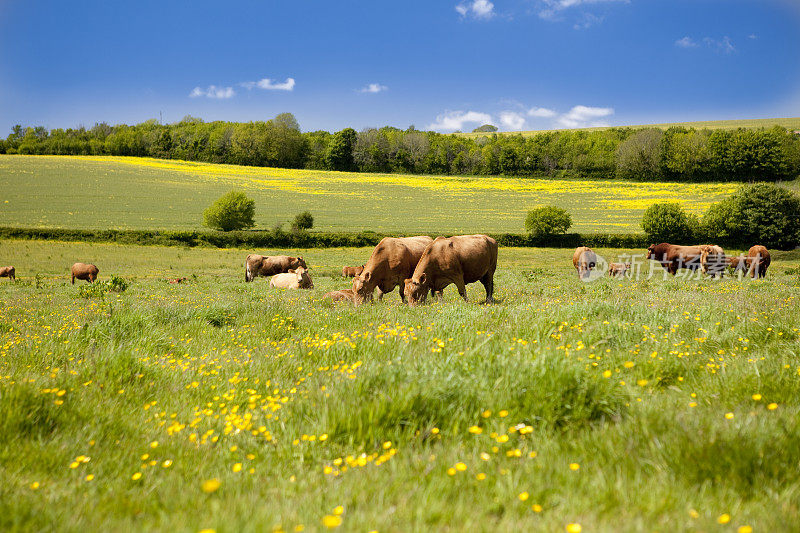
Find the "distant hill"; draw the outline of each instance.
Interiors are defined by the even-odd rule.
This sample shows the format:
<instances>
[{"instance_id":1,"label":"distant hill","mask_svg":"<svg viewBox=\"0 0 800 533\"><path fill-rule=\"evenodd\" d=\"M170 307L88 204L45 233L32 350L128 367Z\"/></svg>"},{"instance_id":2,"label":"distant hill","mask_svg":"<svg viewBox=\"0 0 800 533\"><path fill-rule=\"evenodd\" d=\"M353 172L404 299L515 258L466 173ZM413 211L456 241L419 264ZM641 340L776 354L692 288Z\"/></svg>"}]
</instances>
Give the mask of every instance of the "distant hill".
<instances>
[{"instance_id":1,"label":"distant hill","mask_svg":"<svg viewBox=\"0 0 800 533\"><path fill-rule=\"evenodd\" d=\"M619 126L613 126L639 129L646 128L655 128L666 129L674 126L701 129L725 129L748 128L768 128L777 125L793 130L800 130L800 117L793 118L778 118L731 120L704 121L669 123ZM565 130L532 130L528 131L497 132L501 135L513 135L520 134L524 136L529 136L556 131L567 131ZM494 134L490 132L480 132L478 133L463 133L457 134L466 137L476 137ZM577 128L574 130L597 131L609 129L609 127L593 127L589 128Z\"/></svg>"}]
</instances>

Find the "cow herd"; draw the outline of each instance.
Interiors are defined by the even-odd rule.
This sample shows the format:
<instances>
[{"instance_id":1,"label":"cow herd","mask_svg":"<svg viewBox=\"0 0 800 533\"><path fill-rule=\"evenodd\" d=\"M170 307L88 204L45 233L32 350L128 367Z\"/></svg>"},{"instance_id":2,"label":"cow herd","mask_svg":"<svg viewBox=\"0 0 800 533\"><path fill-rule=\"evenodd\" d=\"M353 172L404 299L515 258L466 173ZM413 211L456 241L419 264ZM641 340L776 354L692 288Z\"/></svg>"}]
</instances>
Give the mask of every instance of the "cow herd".
<instances>
[{"instance_id":1,"label":"cow herd","mask_svg":"<svg viewBox=\"0 0 800 533\"><path fill-rule=\"evenodd\" d=\"M756 279L765 277L772 258L767 248L761 245L753 245L746 254L734 257L727 257L723 249L717 245L680 246L667 243L649 245L645 258L659 263L671 275L676 275L679 269L697 270L713 278L722 277L731 269L734 274L741 271ZM583 246L577 248L573 255L573 264L579 278L587 279L599 263L597 254L590 248ZM609 263L608 275L622 277L631 269L631 263Z\"/></svg>"},{"instance_id":2,"label":"cow herd","mask_svg":"<svg viewBox=\"0 0 800 533\"><path fill-rule=\"evenodd\" d=\"M498 243L488 235L476 234L447 237L412 236L400 238L386 237L379 242L364 265L342 268L342 277L354 277L351 287L325 293L324 298L334 301L347 301L357 304L372 301L376 290L378 300L397 288L402 301L412 306L425 302L429 293L439 299L447 286L454 284L462 298L467 301L466 284L479 282L484 286L487 304L494 301L494 275L497 266ZM679 269L700 270L705 276L722 277L728 270L745 272L753 278L764 278L771 261L770 253L764 246L756 245L750 248L745 256L727 257L723 249L716 245L679 246L667 243L652 244L647 250L646 259L656 261L671 275L676 275ZM265 256L250 254L245 261L245 282L251 282L258 276L270 277L269 287L291 289L314 289L307 264L302 257L278 256ZM600 264L599 256L589 247L582 246L575 249L572 261L579 278L587 280ZM97 278L99 270L94 264L76 263L71 266L72 284L78 279L93 283ZM623 277L631 270L631 263L609 263L607 273L614 277ZM0 276L15 280L15 267L0 267ZM171 283L180 283L180 279Z\"/></svg>"}]
</instances>

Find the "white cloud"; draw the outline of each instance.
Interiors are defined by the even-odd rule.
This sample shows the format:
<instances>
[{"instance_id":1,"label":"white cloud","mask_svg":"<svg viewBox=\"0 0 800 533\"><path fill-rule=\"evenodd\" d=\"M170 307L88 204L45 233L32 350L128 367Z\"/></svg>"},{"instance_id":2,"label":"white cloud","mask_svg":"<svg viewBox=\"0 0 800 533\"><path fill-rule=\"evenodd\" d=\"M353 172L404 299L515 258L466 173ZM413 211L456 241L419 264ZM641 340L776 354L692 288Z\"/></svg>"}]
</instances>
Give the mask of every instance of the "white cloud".
<instances>
[{"instance_id":1,"label":"white cloud","mask_svg":"<svg viewBox=\"0 0 800 533\"><path fill-rule=\"evenodd\" d=\"M430 130L452 131L463 130L465 124L469 123L480 124L493 124L492 118L489 114L475 111L450 111L436 116L436 121L426 127Z\"/></svg>"},{"instance_id":2,"label":"white cloud","mask_svg":"<svg viewBox=\"0 0 800 533\"><path fill-rule=\"evenodd\" d=\"M510 130L521 130L525 124L525 118L519 113L511 111L504 111L499 114L500 122L504 127Z\"/></svg>"},{"instance_id":3,"label":"white cloud","mask_svg":"<svg viewBox=\"0 0 800 533\"><path fill-rule=\"evenodd\" d=\"M749 37L747 38L754 40L758 38L759 37L755 34L751 34L747 36Z\"/></svg>"},{"instance_id":4,"label":"white cloud","mask_svg":"<svg viewBox=\"0 0 800 533\"><path fill-rule=\"evenodd\" d=\"M686 36L682 38L675 41L675 46L682 48L694 48L698 46L696 42L689 36Z\"/></svg>"},{"instance_id":5,"label":"white cloud","mask_svg":"<svg viewBox=\"0 0 800 533\"><path fill-rule=\"evenodd\" d=\"M559 116L556 120L556 125L563 128L574 128L593 127L608 126L608 123L599 119L613 115L615 109L611 108L591 107L581 105L577 105L570 109L570 111Z\"/></svg>"},{"instance_id":6,"label":"white cloud","mask_svg":"<svg viewBox=\"0 0 800 533\"><path fill-rule=\"evenodd\" d=\"M265 78L255 82L255 86L261 89L268 90L275 90L292 91L295 85L295 79L290 77L285 81L281 83L275 82L269 78Z\"/></svg>"},{"instance_id":7,"label":"white cloud","mask_svg":"<svg viewBox=\"0 0 800 533\"><path fill-rule=\"evenodd\" d=\"M488 0L473 0L470 2L462 3L455 6L455 9L463 18L470 14L474 17L480 19L489 19L495 15L494 8L494 4Z\"/></svg>"},{"instance_id":8,"label":"white cloud","mask_svg":"<svg viewBox=\"0 0 800 533\"><path fill-rule=\"evenodd\" d=\"M539 107L535 107L528 110L527 115L531 117L542 118L549 118L553 117L557 115L556 111L546 108Z\"/></svg>"},{"instance_id":9,"label":"white cloud","mask_svg":"<svg viewBox=\"0 0 800 533\"><path fill-rule=\"evenodd\" d=\"M365 93L377 93L388 90L387 86L376 83L371 83L359 90L358 92Z\"/></svg>"},{"instance_id":10,"label":"white cloud","mask_svg":"<svg viewBox=\"0 0 800 533\"><path fill-rule=\"evenodd\" d=\"M573 29L580 30L587 29L591 27L599 24L604 21L604 17L594 15L590 13L584 13L581 18L581 20L573 25Z\"/></svg>"},{"instance_id":11,"label":"white cloud","mask_svg":"<svg viewBox=\"0 0 800 533\"><path fill-rule=\"evenodd\" d=\"M733 44L731 40L728 36L724 36L723 38L719 40L708 37L703 38L703 42L709 47L723 53L729 54L736 51L736 49Z\"/></svg>"},{"instance_id":12,"label":"white cloud","mask_svg":"<svg viewBox=\"0 0 800 533\"><path fill-rule=\"evenodd\" d=\"M227 99L232 98L235 94L233 87L218 87L214 85L211 85L205 89L196 86L191 92L189 96L193 98L200 97L204 97L216 99Z\"/></svg>"},{"instance_id":13,"label":"white cloud","mask_svg":"<svg viewBox=\"0 0 800 533\"><path fill-rule=\"evenodd\" d=\"M615 2L630 3L630 0L540 0L539 4L541 6L538 14L540 18L547 20L559 20L559 13L565 10L583 5Z\"/></svg>"}]
</instances>

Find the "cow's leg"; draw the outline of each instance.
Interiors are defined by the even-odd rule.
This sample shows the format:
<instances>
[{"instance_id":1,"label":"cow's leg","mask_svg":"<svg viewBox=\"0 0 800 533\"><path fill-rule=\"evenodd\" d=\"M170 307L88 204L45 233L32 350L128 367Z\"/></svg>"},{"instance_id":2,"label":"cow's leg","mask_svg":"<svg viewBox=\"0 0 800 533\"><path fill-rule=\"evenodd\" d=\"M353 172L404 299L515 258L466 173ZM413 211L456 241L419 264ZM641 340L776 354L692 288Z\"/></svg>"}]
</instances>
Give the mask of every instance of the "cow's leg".
<instances>
[{"instance_id":1,"label":"cow's leg","mask_svg":"<svg viewBox=\"0 0 800 533\"><path fill-rule=\"evenodd\" d=\"M401 302L405 304L406 300L404 293L404 284L400 284L402 285L399 285L399 292L398 290L401 300Z\"/></svg>"},{"instance_id":2,"label":"cow's leg","mask_svg":"<svg viewBox=\"0 0 800 533\"><path fill-rule=\"evenodd\" d=\"M459 294L464 300L467 303L468 299L464 282L462 278L460 279L459 279L454 282L457 288Z\"/></svg>"},{"instance_id":3,"label":"cow's leg","mask_svg":"<svg viewBox=\"0 0 800 533\"><path fill-rule=\"evenodd\" d=\"M486 303L494 303L493 294L493 288L494 290L493 281L493 273L488 273L481 279L481 283L484 285L486 292Z\"/></svg>"},{"instance_id":4,"label":"cow's leg","mask_svg":"<svg viewBox=\"0 0 800 533\"><path fill-rule=\"evenodd\" d=\"M72 277L72 281L71 282L73 286L75 283L75 276L73 273Z\"/></svg>"},{"instance_id":5,"label":"cow's leg","mask_svg":"<svg viewBox=\"0 0 800 533\"><path fill-rule=\"evenodd\" d=\"M381 302L384 294L380 287L377 287L377 295L378 293L377 300Z\"/></svg>"}]
</instances>

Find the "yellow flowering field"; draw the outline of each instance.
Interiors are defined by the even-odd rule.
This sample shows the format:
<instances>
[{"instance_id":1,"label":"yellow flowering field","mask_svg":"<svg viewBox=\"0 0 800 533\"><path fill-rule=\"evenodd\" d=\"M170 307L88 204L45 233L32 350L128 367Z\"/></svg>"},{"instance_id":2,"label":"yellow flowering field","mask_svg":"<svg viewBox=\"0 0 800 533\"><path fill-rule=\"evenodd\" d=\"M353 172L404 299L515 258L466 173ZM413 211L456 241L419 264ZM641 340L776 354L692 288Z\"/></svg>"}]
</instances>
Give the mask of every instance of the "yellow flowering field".
<instances>
[{"instance_id":1,"label":"yellow flowering field","mask_svg":"<svg viewBox=\"0 0 800 533\"><path fill-rule=\"evenodd\" d=\"M362 307L326 302L323 293L349 284L339 276L341 266L364 263L370 249L258 250L306 257L316 289L308 291L269 289L267 279L243 282L244 250L191 249L29 241L1 241L0 264L15 264L19 281L0 281L0 529L26 531L433 531L785 531L800 522L797 496L800 486L800 253L776 252L766 281L664 279L659 269L639 280L604 278L589 284L576 279L569 250L500 248L495 305L482 305L482 287L469 285L467 304L449 287L442 302L411 308L402 306L396 292ZM101 283L120 275L130 284L124 292L87 292L85 284L69 285L68 266L77 259L98 264ZM597 250L609 260L636 250ZM166 280L187 277L180 285Z\"/></svg>"},{"instance_id":2,"label":"yellow flowering field","mask_svg":"<svg viewBox=\"0 0 800 533\"><path fill-rule=\"evenodd\" d=\"M496 177L465 177L354 173L253 167L131 157L90 156L0 156L0 225L10 226L103 229L201 229L203 210L219 196L232 189L243 190L256 201L256 222L260 229L271 229L276 223L290 221L299 211L310 210L315 217L315 229L333 231L419 232L442 233L503 232L522 233L526 211L540 205L557 205L568 209L573 217L575 232L640 232L639 222L645 209L657 201L678 201L697 215L736 189L734 184L639 183L614 180L556 180Z\"/></svg>"}]
</instances>

